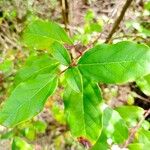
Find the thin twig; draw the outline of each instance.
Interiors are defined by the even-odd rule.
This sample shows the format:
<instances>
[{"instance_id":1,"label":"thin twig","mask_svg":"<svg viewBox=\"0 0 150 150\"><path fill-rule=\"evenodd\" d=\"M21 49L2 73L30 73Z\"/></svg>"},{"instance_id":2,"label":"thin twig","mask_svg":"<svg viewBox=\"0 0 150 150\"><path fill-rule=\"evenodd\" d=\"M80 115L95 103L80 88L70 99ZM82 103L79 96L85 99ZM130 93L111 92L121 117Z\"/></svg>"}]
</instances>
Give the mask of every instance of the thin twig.
<instances>
[{"instance_id":1,"label":"thin twig","mask_svg":"<svg viewBox=\"0 0 150 150\"><path fill-rule=\"evenodd\" d=\"M69 21L68 16L68 4L67 0L60 0L62 11L63 22L65 26L65 29L68 30L68 27L67 26Z\"/></svg>"},{"instance_id":2,"label":"thin twig","mask_svg":"<svg viewBox=\"0 0 150 150\"><path fill-rule=\"evenodd\" d=\"M145 38L141 36L137 35L122 35L124 36L120 36L112 38L112 40L124 38L135 38L133 39L139 38L143 40L145 40Z\"/></svg>"},{"instance_id":3,"label":"thin twig","mask_svg":"<svg viewBox=\"0 0 150 150\"><path fill-rule=\"evenodd\" d=\"M95 41L93 41L87 45L87 49L91 48L94 44L96 44L99 39L100 39L102 35L105 30L105 29L108 25L110 21L116 13L117 8L116 8L112 10L110 18L109 18L105 24L106 24L103 30L94 40Z\"/></svg>"},{"instance_id":4,"label":"thin twig","mask_svg":"<svg viewBox=\"0 0 150 150\"><path fill-rule=\"evenodd\" d=\"M125 14L128 8L133 0L127 0L124 6L123 7L123 8L119 16L116 20L113 26L111 31L106 39L105 43L109 43L109 42L111 39L113 35L116 31L116 29L117 29Z\"/></svg>"},{"instance_id":5,"label":"thin twig","mask_svg":"<svg viewBox=\"0 0 150 150\"><path fill-rule=\"evenodd\" d=\"M150 103L150 100L146 98L145 98L140 95L136 93L136 97L146 102Z\"/></svg>"},{"instance_id":6,"label":"thin twig","mask_svg":"<svg viewBox=\"0 0 150 150\"><path fill-rule=\"evenodd\" d=\"M87 45L87 49L91 48L92 46L96 44L103 34L103 33L106 29L109 24L110 20L116 15L119 5L120 7L120 2L118 2L118 4L110 13L109 18L106 22L103 30L94 40Z\"/></svg>"},{"instance_id":7,"label":"thin twig","mask_svg":"<svg viewBox=\"0 0 150 150\"><path fill-rule=\"evenodd\" d=\"M136 133L145 119L150 113L150 109L148 110L147 110L145 114L144 115L144 116L134 128L132 129L128 139L126 141L123 146L123 148L125 148L131 143L134 138Z\"/></svg>"}]
</instances>

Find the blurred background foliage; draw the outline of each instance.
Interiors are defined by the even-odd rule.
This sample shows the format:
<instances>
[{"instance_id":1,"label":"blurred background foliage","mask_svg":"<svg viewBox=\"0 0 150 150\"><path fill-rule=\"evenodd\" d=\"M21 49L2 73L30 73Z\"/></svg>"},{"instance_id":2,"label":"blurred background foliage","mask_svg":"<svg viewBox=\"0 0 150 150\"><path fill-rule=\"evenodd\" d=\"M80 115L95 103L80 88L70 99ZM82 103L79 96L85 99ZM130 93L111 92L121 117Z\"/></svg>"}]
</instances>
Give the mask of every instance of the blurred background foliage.
<instances>
[{"instance_id":1,"label":"blurred background foliage","mask_svg":"<svg viewBox=\"0 0 150 150\"><path fill-rule=\"evenodd\" d=\"M50 20L53 20L61 24L61 26L65 27L68 32L71 36L76 46L77 44L79 51L81 46L81 45L86 46L96 37L101 33L98 43L104 42L116 17L119 13L125 1L119 0L67 0L67 19L65 19L62 9L62 0L0 0L0 103L3 103L10 93L13 88L13 82L16 72L24 63L27 57L35 55L39 55L44 52L30 50L21 45L21 35L23 30L30 21L37 17ZM48 99L44 109L38 116L29 121L17 126L13 129L7 129L1 126L0 129L0 150L33 150L31 149L40 150L81 150L85 149L78 141L73 139L67 129L65 119L62 98L61 94L62 92L62 87L60 82L60 86L56 93L56 95ZM150 0L134 0L131 6L127 12L119 28L112 38L111 42L115 43L119 41L126 40L136 41L140 43L144 43L150 45ZM149 98L133 83L132 85L128 84L120 86L114 85L101 85L104 94L103 96L108 105L114 108L123 104L132 105L137 105L146 109L150 108L150 103L143 99ZM122 114L122 116L127 122L131 126L135 125L136 119L134 115L132 120L128 120L128 114ZM145 121L145 128L149 128L149 123ZM139 131L138 135L143 136L143 132ZM73 51L73 55L77 55L78 51ZM130 116L132 114L128 112Z\"/></svg>"}]
</instances>

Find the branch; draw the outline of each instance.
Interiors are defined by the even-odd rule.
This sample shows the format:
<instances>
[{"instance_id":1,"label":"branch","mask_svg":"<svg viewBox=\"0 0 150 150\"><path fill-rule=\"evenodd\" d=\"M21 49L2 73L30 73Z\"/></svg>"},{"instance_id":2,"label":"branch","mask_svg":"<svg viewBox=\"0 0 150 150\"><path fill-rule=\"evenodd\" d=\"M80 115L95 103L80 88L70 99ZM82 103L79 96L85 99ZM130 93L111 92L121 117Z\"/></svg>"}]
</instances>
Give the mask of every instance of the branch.
<instances>
[{"instance_id":1,"label":"branch","mask_svg":"<svg viewBox=\"0 0 150 150\"><path fill-rule=\"evenodd\" d=\"M144 116L135 127L136 128L133 128L129 136L129 137L124 144L123 148L125 148L131 143L133 138L134 138L136 133L145 119L150 113L150 109L148 110L147 110L145 114L144 115Z\"/></svg>"},{"instance_id":2,"label":"branch","mask_svg":"<svg viewBox=\"0 0 150 150\"><path fill-rule=\"evenodd\" d=\"M139 35L134 34L136 35L124 35L112 38L112 40L124 38L131 38L135 39L139 38L140 39L145 40L145 38Z\"/></svg>"},{"instance_id":3,"label":"branch","mask_svg":"<svg viewBox=\"0 0 150 150\"><path fill-rule=\"evenodd\" d=\"M103 33L107 27L111 19L116 15L118 8L119 6L120 8L120 4L121 3L117 4L115 8L112 10L108 16L109 16L109 18L105 24L105 25L102 32L94 39L95 40L91 42L87 45L87 49L91 48L91 47L97 43L97 42L101 37Z\"/></svg>"},{"instance_id":4,"label":"branch","mask_svg":"<svg viewBox=\"0 0 150 150\"><path fill-rule=\"evenodd\" d=\"M124 16L127 9L130 5L132 1L133 0L127 0L120 14L120 15L115 22L115 23L111 32L109 35L111 34L111 37L108 36L105 42L106 43L108 43L114 33L115 33L115 31L119 25ZM102 31L99 36L92 42L88 44L82 52L81 56L80 54L77 58L74 59L77 59L81 57L84 52L93 46L98 40L100 38L102 34ZM112 15L113 14L115 14L114 11L110 14ZM107 41L108 38L108 42Z\"/></svg>"},{"instance_id":5,"label":"branch","mask_svg":"<svg viewBox=\"0 0 150 150\"><path fill-rule=\"evenodd\" d=\"M62 8L62 12L63 22L65 26L65 29L68 30L67 26L69 22L68 13L68 4L67 0L60 0L61 8Z\"/></svg>"},{"instance_id":6,"label":"branch","mask_svg":"<svg viewBox=\"0 0 150 150\"><path fill-rule=\"evenodd\" d=\"M150 100L147 98L145 98L140 95L136 93L136 97L146 102L150 103Z\"/></svg>"},{"instance_id":7,"label":"branch","mask_svg":"<svg viewBox=\"0 0 150 150\"><path fill-rule=\"evenodd\" d=\"M133 0L127 0L124 6L123 7L123 8L119 16L116 20L111 31L106 39L105 43L109 43L110 40L118 27L124 16L128 8Z\"/></svg>"}]
</instances>

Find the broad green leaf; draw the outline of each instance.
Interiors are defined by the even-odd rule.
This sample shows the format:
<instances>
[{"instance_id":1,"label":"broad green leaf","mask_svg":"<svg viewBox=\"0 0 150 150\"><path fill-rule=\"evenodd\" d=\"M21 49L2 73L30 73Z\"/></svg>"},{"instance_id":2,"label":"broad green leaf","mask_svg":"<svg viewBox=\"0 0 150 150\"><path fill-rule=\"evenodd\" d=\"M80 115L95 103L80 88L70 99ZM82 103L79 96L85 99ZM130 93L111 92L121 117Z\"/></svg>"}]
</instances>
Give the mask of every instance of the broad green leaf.
<instances>
[{"instance_id":1,"label":"broad green leaf","mask_svg":"<svg viewBox=\"0 0 150 150\"><path fill-rule=\"evenodd\" d=\"M137 84L144 94L148 95L149 97L150 95L150 74L141 78L136 81Z\"/></svg>"},{"instance_id":2,"label":"broad green leaf","mask_svg":"<svg viewBox=\"0 0 150 150\"><path fill-rule=\"evenodd\" d=\"M85 53L81 58L78 63L79 70L80 70L83 75L96 81L96 82L109 83L123 83L136 80L136 79L141 77L150 73L150 48L142 44L138 44L130 42L124 41L125 42L120 42L116 44L109 45L105 44L99 45L86 52Z\"/></svg>"},{"instance_id":3,"label":"broad green leaf","mask_svg":"<svg viewBox=\"0 0 150 150\"><path fill-rule=\"evenodd\" d=\"M65 73L65 77L68 84L74 91L78 92L82 92L82 77L77 67L72 67L74 68L69 68Z\"/></svg>"},{"instance_id":4,"label":"broad green leaf","mask_svg":"<svg viewBox=\"0 0 150 150\"><path fill-rule=\"evenodd\" d=\"M53 93L56 88L57 84L57 80L55 76L56 75L48 74L44 74L36 77L35 79L29 80L25 82L20 83L14 90L10 96L6 101L4 104L4 105L0 111L0 124L5 125L3 126L11 127L16 125L21 122L25 121L31 118L40 112L43 108L46 101L48 97L49 96Z\"/></svg>"},{"instance_id":5,"label":"broad green leaf","mask_svg":"<svg viewBox=\"0 0 150 150\"><path fill-rule=\"evenodd\" d=\"M100 108L101 102L102 104L102 99L100 90L97 84L92 83L89 81L84 81L83 84L83 91L78 93L79 92L74 91L69 87L71 86L66 87L64 95L65 112L66 114L68 124L71 131L72 135L79 138L80 137L84 138L90 142L92 144L94 144L97 140L101 132L101 124L102 126L101 120L102 114Z\"/></svg>"},{"instance_id":6,"label":"broad green leaf","mask_svg":"<svg viewBox=\"0 0 150 150\"><path fill-rule=\"evenodd\" d=\"M70 44L71 43L72 43L64 30L57 24L51 21L35 20L29 24L25 30L23 36L23 42L29 47L31 47L37 49L48 49L52 43L56 41Z\"/></svg>"},{"instance_id":7,"label":"broad green leaf","mask_svg":"<svg viewBox=\"0 0 150 150\"><path fill-rule=\"evenodd\" d=\"M55 59L57 59L60 63L64 65L69 66L71 62L71 60L70 56L68 52L60 43L56 42L54 42L51 46L50 48L51 52L51 53Z\"/></svg>"},{"instance_id":8,"label":"broad green leaf","mask_svg":"<svg viewBox=\"0 0 150 150\"><path fill-rule=\"evenodd\" d=\"M118 107L115 109L126 122L128 126L129 125L131 127L133 127L137 124L139 120L143 118L144 110L141 108L137 106L122 106Z\"/></svg>"},{"instance_id":9,"label":"broad green leaf","mask_svg":"<svg viewBox=\"0 0 150 150\"><path fill-rule=\"evenodd\" d=\"M16 85L30 78L37 76L38 74L49 73L56 71L57 65L58 67L58 62L47 55L46 54L42 56L35 56L28 59L25 65L22 69L20 69L16 75L15 79L15 83Z\"/></svg>"},{"instance_id":10,"label":"broad green leaf","mask_svg":"<svg viewBox=\"0 0 150 150\"><path fill-rule=\"evenodd\" d=\"M102 125L103 127L102 132L100 136L95 145L94 145L92 150L102 149L103 150L107 150L109 146L107 139L108 141L108 139L112 140L113 143L117 143L120 144L122 143L127 139L128 135L128 129L124 121L121 117L118 112L108 107L106 107L103 112L103 121L102 119L103 125Z\"/></svg>"}]
</instances>

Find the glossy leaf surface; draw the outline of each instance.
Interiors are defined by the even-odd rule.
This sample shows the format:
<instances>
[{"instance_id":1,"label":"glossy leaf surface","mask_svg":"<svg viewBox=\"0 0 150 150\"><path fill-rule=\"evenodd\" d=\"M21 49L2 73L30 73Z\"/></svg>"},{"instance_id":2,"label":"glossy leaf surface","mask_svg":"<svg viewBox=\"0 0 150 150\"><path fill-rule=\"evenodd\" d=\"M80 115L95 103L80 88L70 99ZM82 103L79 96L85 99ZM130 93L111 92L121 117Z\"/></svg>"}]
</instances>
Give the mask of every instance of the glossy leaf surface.
<instances>
[{"instance_id":1,"label":"glossy leaf surface","mask_svg":"<svg viewBox=\"0 0 150 150\"><path fill-rule=\"evenodd\" d=\"M23 42L29 47L36 48L34 49L39 49L43 50L44 49L48 49L51 44L55 41L66 43L70 44L71 42L65 31L59 25L55 23L50 21L36 20L32 22L31 22L27 27L24 32L23 37Z\"/></svg>"},{"instance_id":2,"label":"glossy leaf surface","mask_svg":"<svg viewBox=\"0 0 150 150\"><path fill-rule=\"evenodd\" d=\"M100 109L100 105L102 101L101 93L100 90L97 85L88 81L84 81L83 84L83 91L78 93L79 92L74 91L68 86L65 90L64 96L65 110L68 124L71 131L72 135L79 138L80 137L82 137L88 141L90 142L88 143L94 144L97 140L101 132L102 122L101 124L102 114Z\"/></svg>"},{"instance_id":3,"label":"glossy leaf surface","mask_svg":"<svg viewBox=\"0 0 150 150\"><path fill-rule=\"evenodd\" d=\"M141 44L137 44L130 42L125 41L116 44L108 45L105 44L99 45L86 52L81 58L78 63L79 67L79 69L83 75L96 81L96 82L109 83L123 83L136 80L136 79L141 77L150 73L150 51L149 47L146 46Z\"/></svg>"},{"instance_id":4,"label":"glossy leaf surface","mask_svg":"<svg viewBox=\"0 0 150 150\"><path fill-rule=\"evenodd\" d=\"M64 48L63 45L59 44L61 43L55 42L51 45L50 50L50 51L54 58L58 60L61 64L68 66L70 65L71 61L70 55L69 54L67 50L67 49Z\"/></svg>"},{"instance_id":5,"label":"glossy leaf surface","mask_svg":"<svg viewBox=\"0 0 150 150\"><path fill-rule=\"evenodd\" d=\"M28 80L27 82L23 82L18 85L14 90L11 95L6 101L4 104L4 105L0 111L0 123L5 126L10 127L14 126L23 121L30 119L34 116L38 114L43 108L46 101L48 97L49 96L53 93L57 85L57 80L55 76L56 75L47 74L43 74L45 75L40 75L35 78L36 79Z\"/></svg>"},{"instance_id":6,"label":"glossy leaf surface","mask_svg":"<svg viewBox=\"0 0 150 150\"><path fill-rule=\"evenodd\" d=\"M16 75L15 79L15 83L16 85L30 78L37 76L38 74L49 73L56 71L56 69L59 63L57 61L45 54L46 55L40 56L35 56L28 59L25 65L22 69L20 69Z\"/></svg>"},{"instance_id":7,"label":"glossy leaf surface","mask_svg":"<svg viewBox=\"0 0 150 150\"><path fill-rule=\"evenodd\" d=\"M83 89L82 85L83 87L82 82L82 77L77 67L72 67L74 68L70 68L65 72L65 76L68 84L74 91L78 92L82 92L82 87Z\"/></svg>"}]
</instances>

